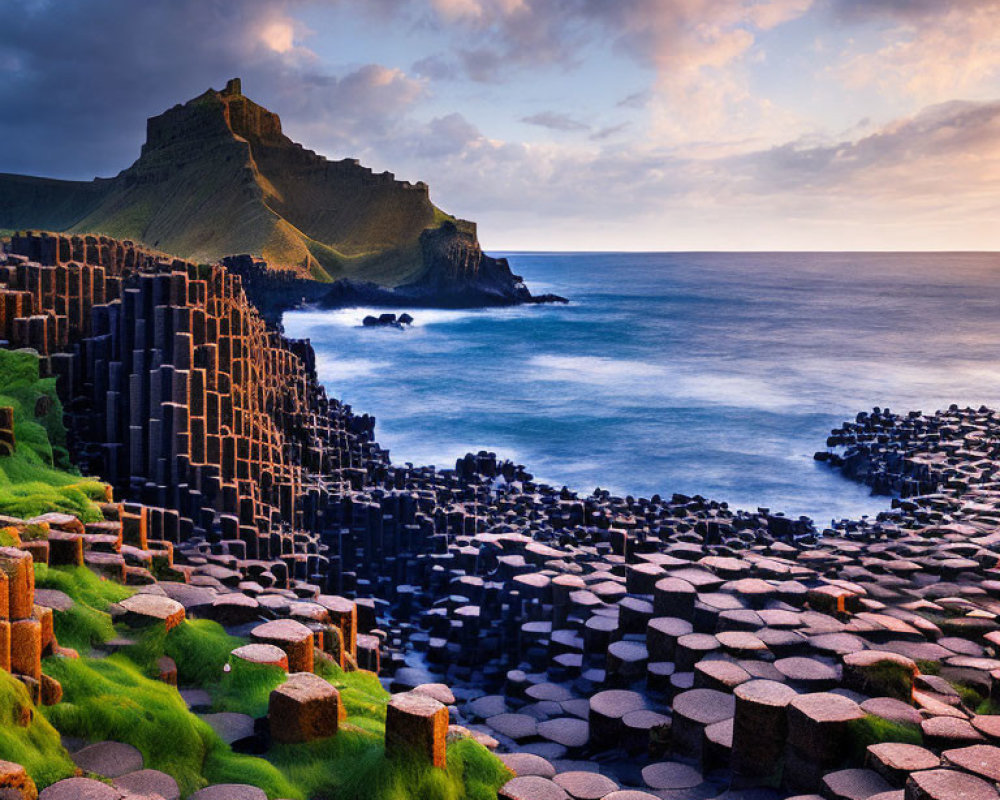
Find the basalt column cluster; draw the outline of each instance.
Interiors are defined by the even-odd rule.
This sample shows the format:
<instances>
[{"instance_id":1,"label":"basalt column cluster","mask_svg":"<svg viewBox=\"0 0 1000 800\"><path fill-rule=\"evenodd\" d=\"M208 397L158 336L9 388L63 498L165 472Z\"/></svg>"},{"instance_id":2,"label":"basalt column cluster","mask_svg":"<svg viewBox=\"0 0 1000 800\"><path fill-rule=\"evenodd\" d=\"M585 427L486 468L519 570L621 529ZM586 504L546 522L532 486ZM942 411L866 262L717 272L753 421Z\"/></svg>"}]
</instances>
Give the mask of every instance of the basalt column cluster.
<instances>
[{"instance_id":1,"label":"basalt column cluster","mask_svg":"<svg viewBox=\"0 0 1000 800\"><path fill-rule=\"evenodd\" d=\"M328 556L317 535L331 522L331 499L375 479L387 457L372 441L373 421L328 398L316 380L313 350L306 342L289 341L267 327L243 291L240 278L219 265L206 266L164 257L132 244L99 237L74 237L29 233L12 236L0 275L4 334L13 347L32 347L45 357L43 366L56 376L76 457L85 472L101 476L127 497L163 511L157 535L176 544L202 534L235 559L273 561L277 581L318 579L327 573ZM334 553L334 581L340 582L339 560Z\"/></svg>"}]
</instances>

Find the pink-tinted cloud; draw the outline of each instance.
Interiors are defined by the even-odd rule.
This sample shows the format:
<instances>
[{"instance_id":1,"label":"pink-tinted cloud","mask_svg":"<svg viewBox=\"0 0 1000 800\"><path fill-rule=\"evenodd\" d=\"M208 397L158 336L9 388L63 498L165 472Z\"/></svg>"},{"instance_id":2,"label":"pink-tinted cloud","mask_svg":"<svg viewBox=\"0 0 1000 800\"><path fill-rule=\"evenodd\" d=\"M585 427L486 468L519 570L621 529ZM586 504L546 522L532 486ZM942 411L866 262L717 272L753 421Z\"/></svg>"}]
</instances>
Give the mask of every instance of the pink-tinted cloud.
<instances>
[{"instance_id":1,"label":"pink-tinted cloud","mask_svg":"<svg viewBox=\"0 0 1000 800\"><path fill-rule=\"evenodd\" d=\"M902 4L891 4L891 8L869 9L868 15L881 11L878 18L890 24L884 29L880 44L874 49L866 50L848 49L845 61L834 69L850 87L875 86L889 94L903 92L925 103L942 101L963 95L993 93L1000 77L1000 3L996 0L977 0L973 2L943 2L907 8ZM852 9L853 19L864 13L859 9Z\"/></svg>"},{"instance_id":2,"label":"pink-tinted cloud","mask_svg":"<svg viewBox=\"0 0 1000 800\"><path fill-rule=\"evenodd\" d=\"M913 116L899 119L858 138L824 143L793 142L725 158L682 158L662 149L580 144L560 147L490 141L463 118L441 125L413 128L398 145L396 160L417 169L426 156L440 170L432 188L437 202L477 218L488 245L554 247L570 230L578 247L806 249L810 248L1000 248L1000 235L989 221L1000 215L1000 103L951 103L930 107Z\"/></svg>"},{"instance_id":3,"label":"pink-tinted cloud","mask_svg":"<svg viewBox=\"0 0 1000 800\"><path fill-rule=\"evenodd\" d=\"M442 24L463 26L484 36L484 42L503 54L510 64L572 58L573 47L598 35L609 38L621 52L668 73L696 71L704 67L723 67L744 54L755 42L755 32L768 30L808 12L814 0L618 0L429 0L431 8Z\"/></svg>"}]
</instances>

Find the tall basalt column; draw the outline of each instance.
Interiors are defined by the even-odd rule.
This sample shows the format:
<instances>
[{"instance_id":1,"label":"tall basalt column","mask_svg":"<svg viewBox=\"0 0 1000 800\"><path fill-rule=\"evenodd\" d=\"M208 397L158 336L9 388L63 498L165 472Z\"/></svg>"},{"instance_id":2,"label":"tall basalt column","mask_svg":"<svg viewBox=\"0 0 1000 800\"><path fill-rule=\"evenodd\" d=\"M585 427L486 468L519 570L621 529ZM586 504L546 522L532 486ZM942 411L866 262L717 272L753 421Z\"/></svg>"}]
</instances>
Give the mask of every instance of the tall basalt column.
<instances>
[{"instance_id":1,"label":"tall basalt column","mask_svg":"<svg viewBox=\"0 0 1000 800\"><path fill-rule=\"evenodd\" d=\"M781 764L787 737L787 705L796 695L796 691L786 684L765 680L751 680L736 687L734 694L736 698L732 748L732 768L738 774L766 779L777 774Z\"/></svg>"},{"instance_id":2,"label":"tall basalt column","mask_svg":"<svg viewBox=\"0 0 1000 800\"><path fill-rule=\"evenodd\" d=\"M0 327L16 329L20 339L37 341L40 351L60 351L72 341L75 354L60 352L50 361L70 416L70 439L81 447L80 462L102 471L119 489L153 503L175 505L183 515L175 529L177 537L213 530L215 513L228 510L240 516L240 539L263 556L304 555L289 561L295 574L310 579L326 567L327 557L311 550L307 540L295 542L282 532L294 526L314 531L327 524L330 488L340 486L341 476L328 474L353 460L360 475L370 470L366 460L381 457L377 448L362 448L360 438L370 438L370 426L355 424L349 411L326 398L313 373L312 351L267 329L245 297L239 281L219 266L204 268L176 260L166 260L133 245L101 237L51 238L46 255L53 263L38 263L44 236L14 237L30 255L0 254ZM398 549L399 527L393 513L372 551Z\"/></svg>"}]
</instances>

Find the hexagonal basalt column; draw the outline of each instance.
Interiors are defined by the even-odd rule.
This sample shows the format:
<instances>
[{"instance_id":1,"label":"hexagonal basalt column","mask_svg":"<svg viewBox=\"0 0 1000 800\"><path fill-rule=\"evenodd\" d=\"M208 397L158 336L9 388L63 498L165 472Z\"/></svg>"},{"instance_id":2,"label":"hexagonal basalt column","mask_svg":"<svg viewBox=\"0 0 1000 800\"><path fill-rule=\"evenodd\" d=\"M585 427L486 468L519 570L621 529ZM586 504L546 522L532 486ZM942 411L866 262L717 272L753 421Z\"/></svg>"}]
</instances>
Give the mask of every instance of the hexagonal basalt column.
<instances>
[{"instance_id":1,"label":"hexagonal basalt column","mask_svg":"<svg viewBox=\"0 0 1000 800\"><path fill-rule=\"evenodd\" d=\"M7 604L7 614L11 620L27 619L32 616L34 601L34 579L33 560L29 553L12 547L0 547L0 569L6 574Z\"/></svg>"},{"instance_id":2,"label":"hexagonal basalt column","mask_svg":"<svg viewBox=\"0 0 1000 800\"><path fill-rule=\"evenodd\" d=\"M412 692L393 695L387 707L385 730L385 748L387 757L417 757L437 767L446 767L446 742L449 720L446 706L430 697Z\"/></svg>"},{"instance_id":3,"label":"hexagonal basalt column","mask_svg":"<svg viewBox=\"0 0 1000 800\"><path fill-rule=\"evenodd\" d=\"M288 680L272 691L270 696L268 714L271 735L275 741L285 743L302 743L333 736L337 733L342 707L338 691L324 679L311 673L296 673L289 676Z\"/></svg>"},{"instance_id":4,"label":"hexagonal basalt column","mask_svg":"<svg viewBox=\"0 0 1000 800\"><path fill-rule=\"evenodd\" d=\"M274 645L282 649L288 657L288 667L290 672L312 672L314 664L314 636L312 631L304 625L293 620L284 619L265 623L254 628L251 632L252 639L261 643Z\"/></svg>"},{"instance_id":5,"label":"hexagonal basalt column","mask_svg":"<svg viewBox=\"0 0 1000 800\"><path fill-rule=\"evenodd\" d=\"M768 680L752 680L736 687L734 694L736 699L733 738L733 768L736 773L749 776L769 777L779 770L787 738L787 705L796 696L796 692L785 684Z\"/></svg>"},{"instance_id":6,"label":"hexagonal basalt column","mask_svg":"<svg viewBox=\"0 0 1000 800\"><path fill-rule=\"evenodd\" d=\"M848 747L851 723L864 717L866 713L852 699L836 694L822 692L800 695L792 699L788 706L788 742L783 779L786 786L790 791L813 791L817 789L823 774L836 766L843 759Z\"/></svg>"}]
</instances>

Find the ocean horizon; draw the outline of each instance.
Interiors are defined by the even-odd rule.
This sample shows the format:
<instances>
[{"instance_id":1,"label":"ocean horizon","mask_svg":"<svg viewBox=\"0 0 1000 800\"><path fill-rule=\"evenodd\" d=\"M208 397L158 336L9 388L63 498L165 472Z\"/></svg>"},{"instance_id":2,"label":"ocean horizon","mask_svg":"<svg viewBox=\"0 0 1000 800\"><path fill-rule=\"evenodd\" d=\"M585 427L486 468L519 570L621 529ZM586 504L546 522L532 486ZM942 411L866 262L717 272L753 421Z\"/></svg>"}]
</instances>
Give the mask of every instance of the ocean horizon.
<instances>
[{"instance_id":1,"label":"ocean horizon","mask_svg":"<svg viewBox=\"0 0 1000 800\"><path fill-rule=\"evenodd\" d=\"M409 309L415 324L408 330L362 328L368 308L291 311L283 317L288 335L310 339L317 351L319 375L330 393L377 417L376 437L396 461L450 468L464 452L486 449L525 465L539 480L587 493L599 486L623 495L697 494L741 508L764 507L825 523L886 511L891 503L813 459L833 427L872 407L931 412L954 403L976 406L1000 402L1000 372L993 363L1000 343L1000 321L993 312L1000 300L1000 255L986 253L573 253L503 252L533 291L567 296L570 304L479 309Z\"/></svg>"}]
</instances>

